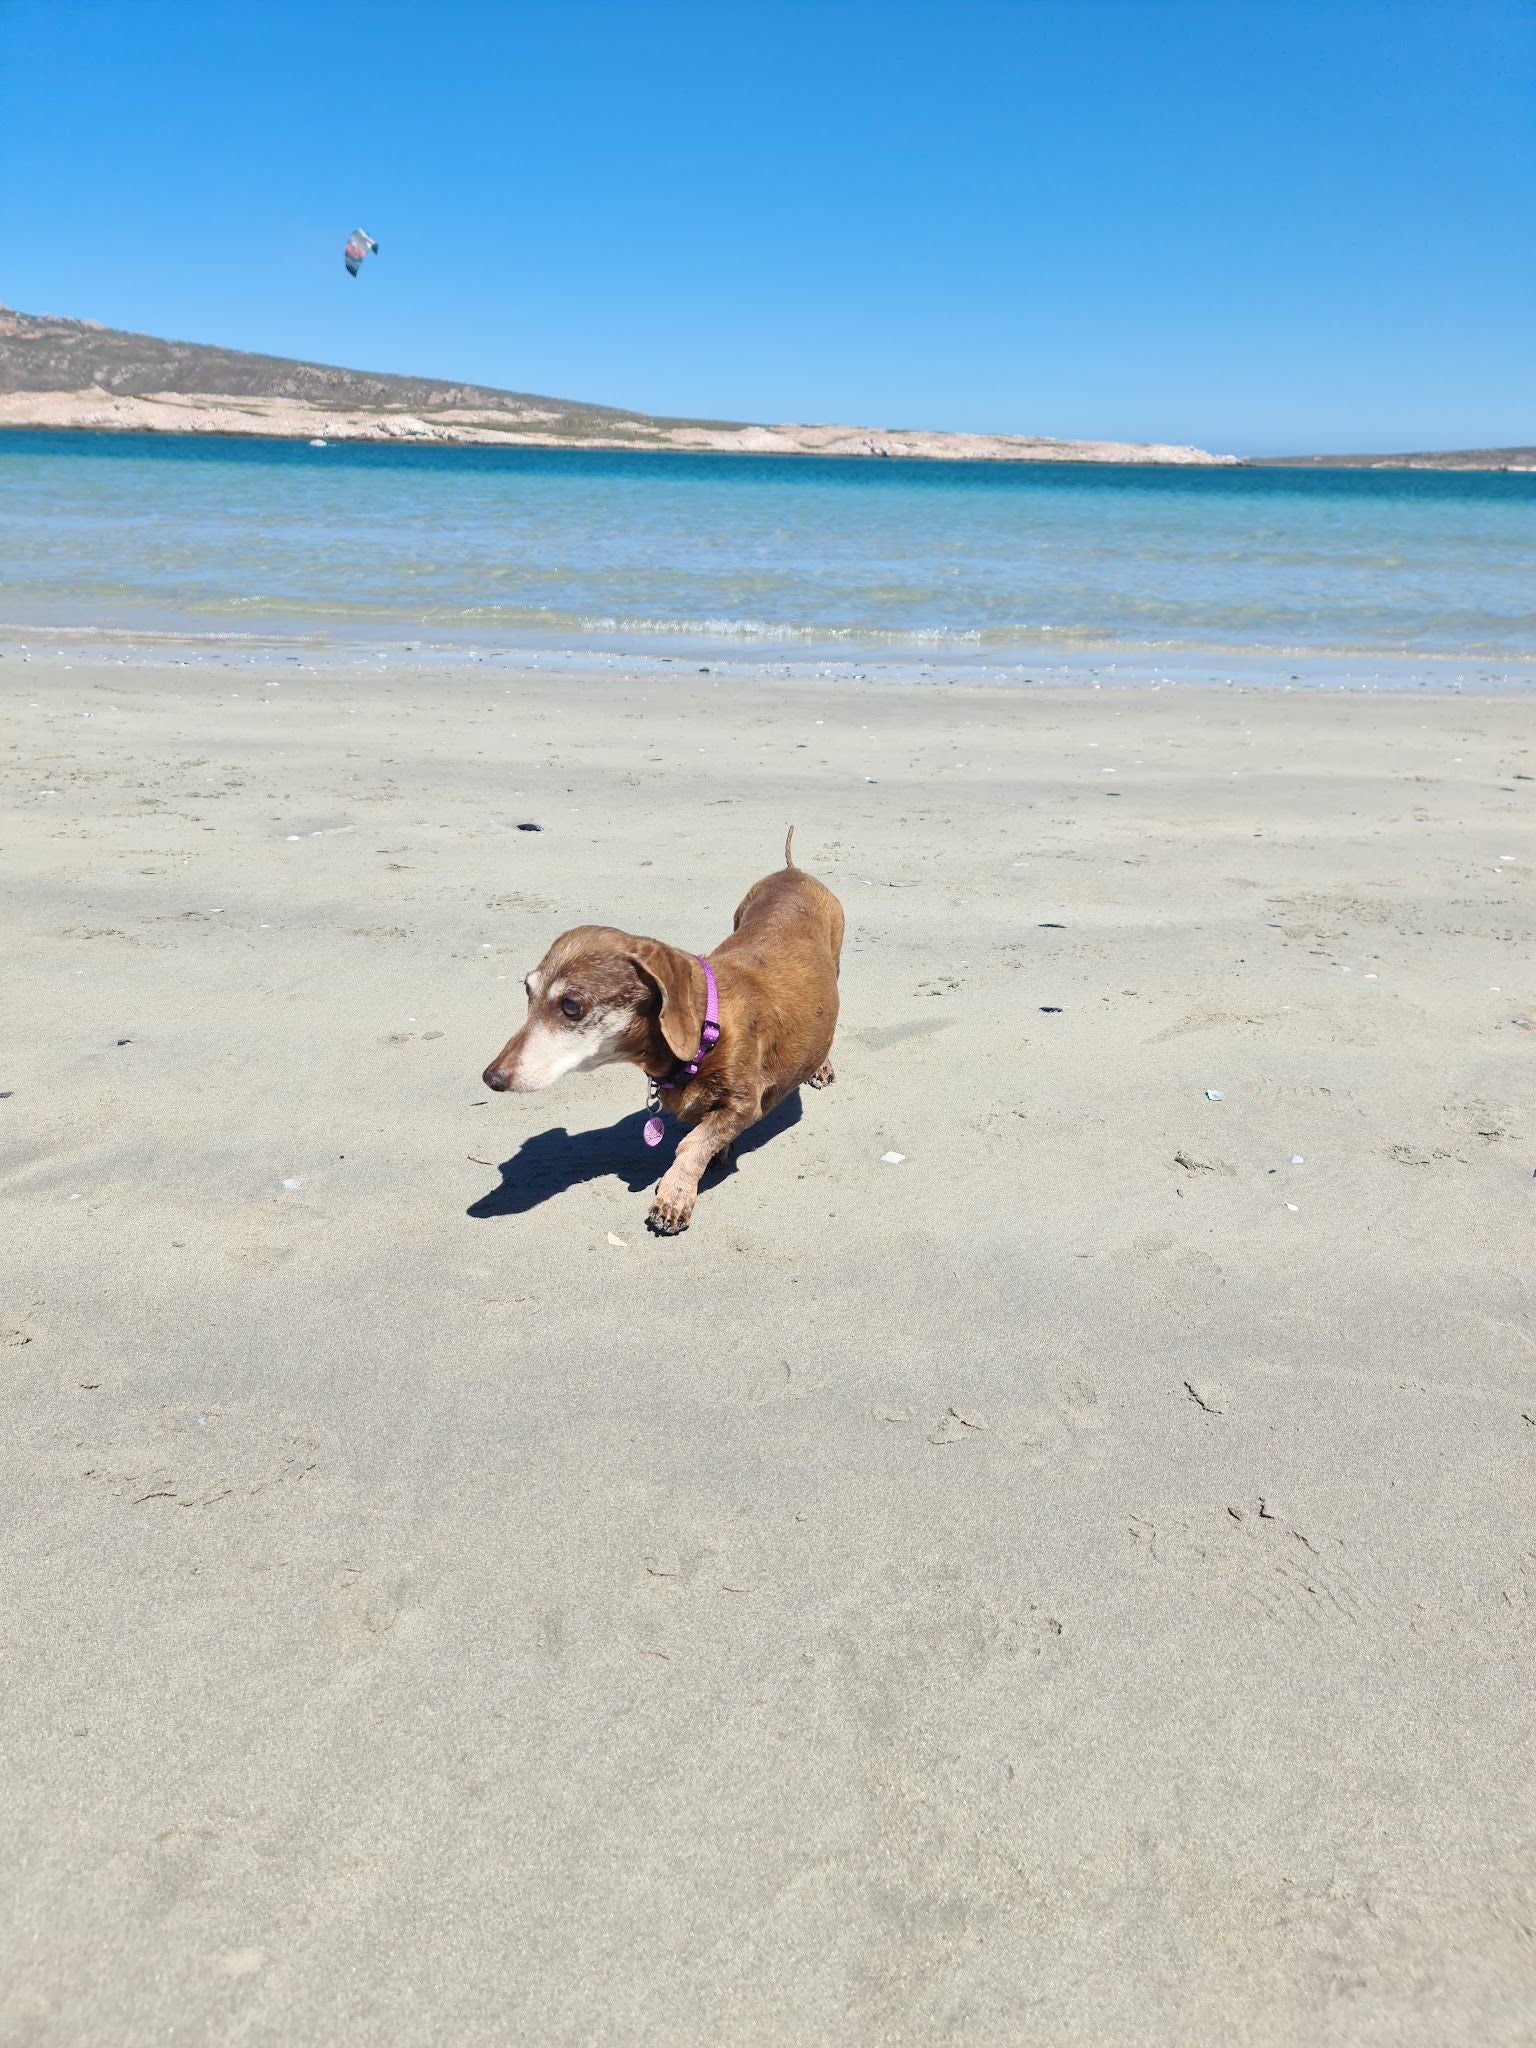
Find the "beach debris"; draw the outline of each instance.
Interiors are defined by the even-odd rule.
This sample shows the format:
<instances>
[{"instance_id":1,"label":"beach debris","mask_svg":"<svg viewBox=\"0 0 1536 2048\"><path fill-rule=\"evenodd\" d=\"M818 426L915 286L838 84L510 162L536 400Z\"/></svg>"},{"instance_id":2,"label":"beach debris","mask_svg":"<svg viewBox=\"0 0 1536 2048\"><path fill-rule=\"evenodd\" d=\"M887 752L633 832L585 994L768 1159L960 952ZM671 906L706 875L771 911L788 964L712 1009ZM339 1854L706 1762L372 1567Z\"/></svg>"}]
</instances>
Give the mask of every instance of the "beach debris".
<instances>
[{"instance_id":1,"label":"beach debris","mask_svg":"<svg viewBox=\"0 0 1536 2048\"><path fill-rule=\"evenodd\" d=\"M1300 1155L1292 1155L1290 1159L1290 1165L1297 1166L1304 1164L1304 1158Z\"/></svg>"},{"instance_id":2,"label":"beach debris","mask_svg":"<svg viewBox=\"0 0 1536 2048\"><path fill-rule=\"evenodd\" d=\"M882 1155L882 1163L895 1164L904 1163L905 1155L894 1151L890 1151Z\"/></svg>"},{"instance_id":3,"label":"beach debris","mask_svg":"<svg viewBox=\"0 0 1536 2048\"><path fill-rule=\"evenodd\" d=\"M1063 1014L1063 1006L1053 1005L1044 1005L1040 1006L1041 1014Z\"/></svg>"},{"instance_id":4,"label":"beach debris","mask_svg":"<svg viewBox=\"0 0 1536 2048\"><path fill-rule=\"evenodd\" d=\"M1299 1213L1299 1205L1295 1203L1287 1202L1285 1206L1288 1211L1294 1213Z\"/></svg>"},{"instance_id":5,"label":"beach debris","mask_svg":"<svg viewBox=\"0 0 1536 2048\"><path fill-rule=\"evenodd\" d=\"M1043 929L1054 929L1063 930L1067 928L1064 923L1046 921L1038 924L1036 928Z\"/></svg>"},{"instance_id":6,"label":"beach debris","mask_svg":"<svg viewBox=\"0 0 1536 2048\"><path fill-rule=\"evenodd\" d=\"M621 1248L629 1248L628 1242L611 1231L606 1234L609 1245Z\"/></svg>"},{"instance_id":7,"label":"beach debris","mask_svg":"<svg viewBox=\"0 0 1536 2048\"><path fill-rule=\"evenodd\" d=\"M301 1185L301 1180L294 1178L285 1178L282 1182L282 1187L286 1190L297 1190Z\"/></svg>"},{"instance_id":8,"label":"beach debris","mask_svg":"<svg viewBox=\"0 0 1536 2048\"><path fill-rule=\"evenodd\" d=\"M1224 1091L1219 1089L1208 1089L1204 1091L1206 1100L1213 1102L1223 1102L1225 1098Z\"/></svg>"},{"instance_id":9,"label":"beach debris","mask_svg":"<svg viewBox=\"0 0 1536 2048\"><path fill-rule=\"evenodd\" d=\"M352 232L344 246L344 261L348 274L354 278L358 275L362 265L368 256L377 254L380 250L377 241L360 228Z\"/></svg>"},{"instance_id":10,"label":"beach debris","mask_svg":"<svg viewBox=\"0 0 1536 2048\"><path fill-rule=\"evenodd\" d=\"M964 1414L951 1405L935 1429L928 1437L929 1442L936 1445L945 1445L963 1440L968 1432L981 1432L986 1430L987 1424L978 1418Z\"/></svg>"},{"instance_id":11,"label":"beach debris","mask_svg":"<svg viewBox=\"0 0 1536 2048\"><path fill-rule=\"evenodd\" d=\"M891 1408L878 1407L873 1410L873 1419L879 1423L904 1424L913 1420L913 1411L909 1409L899 1410Z\"/></svg>"},{"instance_id":12,"label":"beach debris","mask_svg":"<svg viewBox=\"0 0 1536 2048\"><path fill-rule=\"evenodd\" d=\"M1174 1162L1188 1173L1232 1174L1233 1168L1223 1162L1209 1161L1180 1148L1174 1155Z\"/></svg>"},{"instance_id":13,"label":"beach debris","mask_svg":"<svg viewBox=\"0 0 1536 2048\"><path fill-rule=\"evenodd\" d=\"M493 1168L495 1163L481 1158L476 1155L466 1155L466 1157L471 1163L475 1163L488 1168Z\"/></svg>"},{"instance_id":14,"label":"beach debris","mask_svg":"<svg viewBox=\"0 0 1536 2048\"><path fill-rule=\"evenodd\" d=\"M1229 1397L1227 1389L1215 1382L1205 1381L1194 1381L1187 1379L1182 1384L1190 1399L1204 1412L1218 1416L1226 1412L1226 1403Z\"/></svg>"},{"instance_id":15,"label":"beach debris","mask_svg":"<svg viewBox=\"0 0 1536 2048\"><path fill-rule=\"evenodd\" d=\"M518 823L516 829L521 832L542 832L543 828L540 824L530 821Z\"/></svg>"},{"instance_id":16,"label":"beach debris","mask_svg":"<svg viewBox=\"0 0 1536 2048\"><path fill-rule=\"evenodd\" d=\"M1521 1014L1512 1019L1513 1026L1527 1031L1536 1030L1536 1021Z\"/></svg>"}]
</instances>

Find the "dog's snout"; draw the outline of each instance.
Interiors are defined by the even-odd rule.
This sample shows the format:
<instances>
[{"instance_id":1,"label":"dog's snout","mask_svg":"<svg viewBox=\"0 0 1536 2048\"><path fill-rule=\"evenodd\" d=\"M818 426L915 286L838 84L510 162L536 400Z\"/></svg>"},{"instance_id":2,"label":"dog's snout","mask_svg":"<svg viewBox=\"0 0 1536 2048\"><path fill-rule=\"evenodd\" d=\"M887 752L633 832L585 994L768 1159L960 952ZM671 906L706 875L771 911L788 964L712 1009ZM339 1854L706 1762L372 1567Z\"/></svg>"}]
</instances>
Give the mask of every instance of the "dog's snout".
<instances>
[{"instance_id":1,"label":"dog's snout","mask_svg":"<svg viewBox=\"0 0 1536 2048\"><path fill-rule=\"evenodd\" d=\"M484 1070L482 1078L484 1085L496 1092L506 1092L511 1084L499 1064L494 1062Z\"/></svg>"}]
</instances>

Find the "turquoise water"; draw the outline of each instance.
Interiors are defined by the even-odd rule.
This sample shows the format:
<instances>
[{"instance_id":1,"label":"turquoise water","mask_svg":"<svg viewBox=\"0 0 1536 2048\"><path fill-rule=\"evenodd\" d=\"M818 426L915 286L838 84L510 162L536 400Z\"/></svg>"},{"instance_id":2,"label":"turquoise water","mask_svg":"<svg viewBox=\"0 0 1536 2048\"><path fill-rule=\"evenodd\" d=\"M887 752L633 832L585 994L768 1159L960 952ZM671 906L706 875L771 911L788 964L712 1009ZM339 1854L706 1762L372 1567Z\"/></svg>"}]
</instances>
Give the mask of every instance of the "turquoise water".
<instances>
[{"instance_id":1,"label":"turquoise water","mask_svg":"<svg viewBox=\"0 0 1536 2048\"><path fill-rule=\"evenodd\" d=\"M1536 659L1536 475L1003 464L300 443L11 431L0 433L0 627L63 625L130 630L484 644L499 648L722 649L738 654L1039 665L1078 651L1474 658L1496 668Z\"/></svg>"}]
</instances>

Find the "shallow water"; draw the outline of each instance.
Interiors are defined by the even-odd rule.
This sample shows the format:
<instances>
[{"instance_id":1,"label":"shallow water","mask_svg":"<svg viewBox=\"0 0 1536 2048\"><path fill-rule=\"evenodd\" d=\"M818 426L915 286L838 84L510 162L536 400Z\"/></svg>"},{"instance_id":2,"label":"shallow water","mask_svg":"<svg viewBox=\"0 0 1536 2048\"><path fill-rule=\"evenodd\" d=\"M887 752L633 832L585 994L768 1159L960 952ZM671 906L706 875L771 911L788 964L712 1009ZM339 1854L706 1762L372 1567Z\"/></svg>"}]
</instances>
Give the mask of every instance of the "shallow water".
<instances>
[{"instance_id":1,"label":"shallow water","mask_svg":"<svg viewBox=\"0 0 1536 2048\"><path fill-rule=\"evenodd\" d=\"M1461 657L1513 672L1536 657L1536 474L1204 469L375 445L13 431L0 433L0 624L399 641L412 637L491 648L719 649L742 656L1043 666L1078 654L1378 656L1391 661Z\"/></svg>"}]
</instances>

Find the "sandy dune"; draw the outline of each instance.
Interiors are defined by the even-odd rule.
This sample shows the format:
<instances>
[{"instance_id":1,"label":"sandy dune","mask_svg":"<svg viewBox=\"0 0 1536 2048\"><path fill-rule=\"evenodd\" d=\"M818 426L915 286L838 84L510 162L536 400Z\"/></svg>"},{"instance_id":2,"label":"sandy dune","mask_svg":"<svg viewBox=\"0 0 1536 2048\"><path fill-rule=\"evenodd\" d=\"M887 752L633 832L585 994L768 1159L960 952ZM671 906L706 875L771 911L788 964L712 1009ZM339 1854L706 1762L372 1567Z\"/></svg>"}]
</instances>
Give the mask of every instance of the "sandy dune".
<instances>
[{"instance_id":1,"label":"sandy dune","mask_svg":"<svg viewBox=\"0 0 1536 2048\"><path fill-rule=\"evenodd\" d=\"M41 427L138 432L213 433L279 438L634 449L645 448L744 453L810 454L969 460L1139 463L1231 466L1237 459L1188 446L881 428L831 424L721 425L652 421L622 415L606 427L584 423L578 431L535 404L517 410L440 407L428 412L313 404L301 397L214 395L178 392L130 394L88 389L79 391L0 391L0 427Z\"/></svg>"},{"instance_id":2,"label":"sandy dune","mask_svg":"<svg viewBox=\"0 0 1536 2048\"><path fill-rule=\"evenodd\" d=\"M1536 2002L1530 1760L1536 1553L1532 1284L1536 709L1530 696L920 688L225 668L3 658L6 1374L3 2039L32 2048L196 2044L1007 2044L1509 2044L1529 2041ZM562 925L593 916L707 945L789 824L850 913L837 1084L748 1148L678 1242L649 1240L637 1080L609 1071L542 1097L486 1100L477 1075L520 1013L519 978Z\"/></svg>"}]
</instances>

